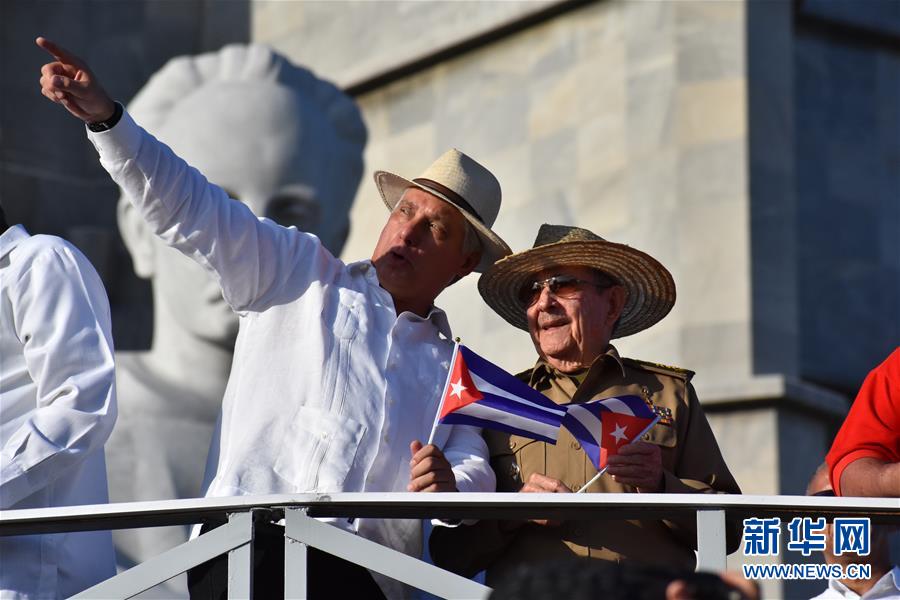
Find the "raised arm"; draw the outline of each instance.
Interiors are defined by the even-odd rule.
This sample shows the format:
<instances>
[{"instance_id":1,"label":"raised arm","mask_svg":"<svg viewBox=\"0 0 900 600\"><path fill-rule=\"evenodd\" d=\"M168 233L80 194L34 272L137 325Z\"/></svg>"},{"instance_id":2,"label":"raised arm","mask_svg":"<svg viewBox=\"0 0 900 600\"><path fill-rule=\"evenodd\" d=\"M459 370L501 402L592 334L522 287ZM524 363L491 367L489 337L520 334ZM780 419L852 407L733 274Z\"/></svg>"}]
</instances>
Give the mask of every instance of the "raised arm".
<instances>
[{"instance_id":1,"label":"raised arm","mask_svg":"<svg viewBox=\"0 0 900 600\"><path fill-rule=\"evenodd\" d=\"M335 277L342 265L314 236L283 227L267 219L258 219L245 204L234 200L134 122L126 112L106 131L89 133L89 138L99 153L102 165L123 190L153 231L167 243L214 273L219 282L226 300L235 311L261 311L273 305L290 301L302 294L313 281L328 281ZM116 113L115 106L87 65L69 52L44 38L38 38L38 44L56 59L42 68L41 84L43 95L65 107L70 113L89 124L106 120Z\"/></svg>"}]
</instances>

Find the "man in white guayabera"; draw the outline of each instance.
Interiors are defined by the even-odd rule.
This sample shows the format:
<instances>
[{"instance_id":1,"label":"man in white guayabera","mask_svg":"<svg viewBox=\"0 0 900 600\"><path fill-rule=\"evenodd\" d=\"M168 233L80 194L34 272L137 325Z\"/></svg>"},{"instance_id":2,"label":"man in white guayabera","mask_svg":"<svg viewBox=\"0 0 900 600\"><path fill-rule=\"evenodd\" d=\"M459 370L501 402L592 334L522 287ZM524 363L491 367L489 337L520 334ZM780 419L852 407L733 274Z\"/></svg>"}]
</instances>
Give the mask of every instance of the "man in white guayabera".
<instances>
[{"instance_id":1,"label":"man in white guayabera","mask_svg":"<svg viewBox=\"0 0 900 600\"><path fill-rule=\"evenodd\" d=\"M478 429L440 426L432 446L420 443L430 433L453 348L446 314L432 304L441 290L474 270L482 270L511 251L491 229L499 210L501 195L498 180L480 164L456 149L444 153L416 179L410 180L382 171L375 172L376 185L390 212L370 260L345 264L329 253L314 236L255 217L245 205L230 198L143 130L107 95L86 63L42 37L37 42L55 58L42 68L42 93L86 123L102 164L127 193L151 228L164 240L217 274L226 302L242 316L232 369L223 403L221 423L210 450L205 489L207 497L309 491L494 491L494 479ZM322 553L321 562L310 565L310 597L377 596L381 594L368 571ZM421 522L412 520L342 519L334 524L414 556L421 553ZM224 575L210 564L191 573L188 580L194 597L220 597L225 586ZM278 577L255 576L254 585L282 585ZM381 591L394 598L405 591L380 580ZM271 587L254 590L268 598L280 592ZM270 545L273 556L284 543Z\"/></svg>"},{"instance_id":2,"label":"man in white guayabera","mask_svg":"<svg viewBox=\"0 0 900 600\"><path fill-rule=\"evenodd\" d=\"M22 225L8 225L0 206L0 511L107 503L107 482L103 447L116 421L113 347L108 299L100 278L85 256L67 241L51 235L30 235ZM108 530L0 537L0 598L67 598L115 574L112 538Z\"/></svg>"},{"instance_id":3,"label":"man in white guayabera","mask_svg":"<svg viewBox=\"0 0 900 600\"><path fill-rule=\"evenodd\" d=\"M332 254L339 255L349 229L349 209L362 175L366 130L355 102L331 83L321 80L263 45L228 45L218 52L174 58L158 71L128 105L128 112L149 132L258 215L315 235ZM116 364L119 419L106 447L111 502L122 502L197 497L201 492L207 453L221 406L232 361L239 319L226 303L217 278L198 263L169 246L155 235L124 190L118 202L118 224L137 275L153 282L153 342L149 350L117 352ZM188 540L187 526L118 530L113 533L119 566L127 568ZM183 578L168 582L164 595L186 595Z\"/></svg>"}]
</instances>

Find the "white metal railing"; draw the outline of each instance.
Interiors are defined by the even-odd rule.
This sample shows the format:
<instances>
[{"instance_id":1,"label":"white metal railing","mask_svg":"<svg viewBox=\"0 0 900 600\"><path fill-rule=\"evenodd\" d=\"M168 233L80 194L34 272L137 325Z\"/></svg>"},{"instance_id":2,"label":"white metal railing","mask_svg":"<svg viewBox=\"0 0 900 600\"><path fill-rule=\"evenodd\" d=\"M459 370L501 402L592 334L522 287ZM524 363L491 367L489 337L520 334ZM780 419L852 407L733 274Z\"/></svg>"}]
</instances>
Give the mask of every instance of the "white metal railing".
<instances>
[{"instance_id":1,"label":"white metal railing","mask_svg":"<svg viewBox=\"0 0 900 600\"><path fill-rule=\"evenodd\" d=\"M252 542L255 522L285 518L285 597L306 598L306 549L308 545L439 596L458 598L485 598L491 589L319 521L315 517L487 519L491 518L514 519L549 518L562 520L657 519L696 514L698 545L697 570L719 571L725 569L725 518L819 516L867 516L876 521L900 523L900 500L884 498L844 498L784 496L667 494L487 494L335 493L195 499L3 511L0 515L0 536L86 530L98 530L199 523L203 519L228 517L228 523L80 593L78 598L129 598L215 557L228 552L229 598L250 598L252 590Z\"/></svg>"}]
</instances>

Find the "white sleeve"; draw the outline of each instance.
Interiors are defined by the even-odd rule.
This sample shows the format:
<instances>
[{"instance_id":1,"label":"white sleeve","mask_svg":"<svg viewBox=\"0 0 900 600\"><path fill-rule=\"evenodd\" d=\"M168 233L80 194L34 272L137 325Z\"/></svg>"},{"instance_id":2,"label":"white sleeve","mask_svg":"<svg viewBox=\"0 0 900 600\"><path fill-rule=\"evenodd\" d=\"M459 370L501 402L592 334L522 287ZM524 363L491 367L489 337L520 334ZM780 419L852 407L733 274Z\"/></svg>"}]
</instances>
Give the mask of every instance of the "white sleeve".
<instances>
[{"instance_id":1,"label":"white sleeve","mask_svg":"<svg viewBox=\"0 0 900 600\"><path fill-rule=\"evenodd\" d=\"M462 425L454 425L443 449L445 457L451 465L456 481L457 489L461 492L496 492L496 477L490 466L488 449L479 428Z\"/></svg>"},{"instance_id":2,"label":"white sleeve","mask_svg":"<svg viewBox=\"0 0 900 600\"><path fill-rule=\"evenodd\" d=\"M258 311L299 297L313 281L332 280L344 265L326 250L315 236L278 225L270 220L257 218L245 204L229 198L223 190L207 181L203 175L179 157L169 148L137 125L126 112L113 129L99 133L89 132L88 137L99 153L101 164L124 191L154 232L167 243L210 270L217 277L227 303L236 311Z\"/></svg>"},{"instance_id":3,"label":"white sleeve","mask_svg":"<svg viewBox=\"0 0 900 600\"><path fill-rule=\"evenodd\" d=\"M41 253L17 281L9 282L15 331L23 345L26 367L36 386L36 406L18 428L2 444L0 467L0 509L9 507L49 484L57 477L80 463L93 452L102 448L110 434L116 419L116 406L114 384L114 353L110 327L109 305L100 278L84 257L77 257L70 248L60 246Z\"/></svg>"},{"instance_id":4,"label":"white sleeve","mask_svg":"<svg viewBox=\"0 0 900 600\"><path fill-rule=\"evenodd\" d=\"M476 427L461 425L453 425L447 441L444 445L443 454L450 464L456 481L457 491L462 492L496 492L496 477L490 465L488 448L481 434L481 429ZM475 524L477 520L450 521L439 519L432 519L430 523L434 526L451 527Z\"/></svg>"}]
</instances>

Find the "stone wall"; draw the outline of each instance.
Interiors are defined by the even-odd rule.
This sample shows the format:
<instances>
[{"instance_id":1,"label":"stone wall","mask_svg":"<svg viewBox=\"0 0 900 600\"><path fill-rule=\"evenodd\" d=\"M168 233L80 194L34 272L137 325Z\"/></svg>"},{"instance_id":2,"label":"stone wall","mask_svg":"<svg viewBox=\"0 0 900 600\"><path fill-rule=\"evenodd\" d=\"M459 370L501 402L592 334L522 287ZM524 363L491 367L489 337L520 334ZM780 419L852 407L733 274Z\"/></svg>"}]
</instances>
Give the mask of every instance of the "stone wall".
<instances>
[{"instance_id":1,"label":"stone wall","mask_svg":"<svg viewBox=\"0 0 900 600\"><path fill-rule=\"evenodd\" d=\"M414 176L445 148L457 146L495 170L504 188L504 204L496 228L515 250L529 247L541 222L579 224L615 241L628 243L652 253L671 269L679 286L679 300L673 313L657 327L620 343L628 353L674 364L703 365L704 376L733 379L749 376L749 321L745 87L741 4L598 3L581 8L475 51L460 56L359 98L371 133L366 166ZM481 304L472 302L476 282L474 275L448 290L439 301L450 313L455 332L470 345L510 369L521 369L534 359L526 334L514 331ZM385 213L373 185L363 185L353 210L354 229L344 255L348 258L365 257L372 248Z\"/></svg>"},{"instance_id":2,"label":"stone wall","mask_svg":"<svg viewBox=\"0 0 900 600\"><path fill-rule=\"evenodd\" d=\"M252 36L255 41L269 44L316 72L320 76L344 86L351 86L421 57L470 39L486 32L561 4L560 0L498 1L460 2L441 0L427 2L404 0L373 2L362 0L351 0L339 2L284 2L257 0L252 3Z\"/></svg>"}]
</instances>

